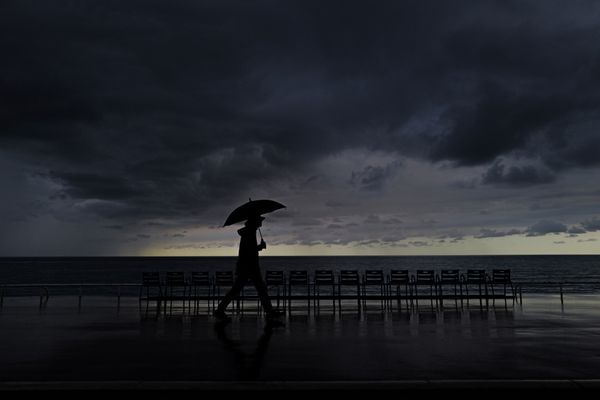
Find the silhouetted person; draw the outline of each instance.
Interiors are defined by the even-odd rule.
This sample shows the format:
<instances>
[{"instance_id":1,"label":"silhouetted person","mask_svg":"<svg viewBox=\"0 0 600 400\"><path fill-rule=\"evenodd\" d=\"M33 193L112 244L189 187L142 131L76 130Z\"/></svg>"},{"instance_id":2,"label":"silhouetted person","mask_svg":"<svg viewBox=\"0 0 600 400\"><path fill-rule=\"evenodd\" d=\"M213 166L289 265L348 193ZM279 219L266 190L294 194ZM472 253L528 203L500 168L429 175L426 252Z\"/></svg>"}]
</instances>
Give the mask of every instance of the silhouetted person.
<instances>
[{"instance_id":1,"label":"silhouetted person","mask_svg":"<svg viewBox=\"0 0 600 400\"><path fill-rule=\"evenodd\" d=\"M238 234L241 236L236 271L236 278L232 287L218 306L213 315L222 320L229 320L230 318L226 315L225 310L232 300L239 295L242 289L249 279L250 279L256 288L259 297L268 319L276 318L282 314L273 309L268 293L267 288L260 271L258 252L266 248L266 243L261 238L261 243L257 245L256 230L261 227L264 218L260 216L256 216L246 221L244 227L238 230Z\"/></svg>"}]
</instances>

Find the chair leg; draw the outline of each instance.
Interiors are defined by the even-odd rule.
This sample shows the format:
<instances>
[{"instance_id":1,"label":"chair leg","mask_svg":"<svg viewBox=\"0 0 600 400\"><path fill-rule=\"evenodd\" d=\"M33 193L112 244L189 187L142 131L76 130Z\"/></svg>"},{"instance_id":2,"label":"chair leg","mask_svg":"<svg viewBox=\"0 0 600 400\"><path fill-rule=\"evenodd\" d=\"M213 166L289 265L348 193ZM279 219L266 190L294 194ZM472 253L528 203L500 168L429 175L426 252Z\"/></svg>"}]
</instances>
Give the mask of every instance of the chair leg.
<instances>
[{"instance_id":1,"label":"chair leg","mask_svg":"<svg viewBox=\"0 0 600 400\"><path fill-rule=\"evenodd\" d=\"M310 284L307 284L307 299L308 309L308 313L310 313L310 301L311 297L310 292ZM314 295L314 290L315 290L313 286L313 297Z\"/></svg>"},{"instance_id":2,"label":"chair leg","mask_svg":"<svg viewBox=\"0 0 600 400\"><path fill-rule=\"evenodd\" d=\"M361 284L357 284L356 293L357 291L357 308L359 315L362 311L361 306L361 301L362 300L363 305L364 303L364 309L366 313L366 295L367 294L363 293L363 298L361 300L361 290L360 285ZM365 290L365 286L363 284L363 291Z\"/></svg>"}]
</instances>

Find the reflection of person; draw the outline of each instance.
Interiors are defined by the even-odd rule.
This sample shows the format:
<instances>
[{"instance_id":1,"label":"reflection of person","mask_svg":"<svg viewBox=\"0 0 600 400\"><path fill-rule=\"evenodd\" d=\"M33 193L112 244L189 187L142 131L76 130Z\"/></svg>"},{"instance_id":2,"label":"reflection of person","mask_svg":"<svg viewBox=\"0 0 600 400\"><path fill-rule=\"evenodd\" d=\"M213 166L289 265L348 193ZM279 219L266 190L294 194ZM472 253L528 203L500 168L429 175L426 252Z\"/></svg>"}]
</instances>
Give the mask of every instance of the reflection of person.
<instances>
[{"instance_id":1,"label":"reflection of person","mask_svg":"<svg viewBox=\"0 0 600 400\"><path fill-rule=\"evenodd\" d=\"M225 312L226 308L235 297L238 296L247 281L251 280L256 289L262 305L269 319L281 316L280 312L274 310L271 303L265 283L260 272L258 252L266 248L266 243L261 238L261 243L257 245L256 234L256 230L262 226L263 217L257 216L247 220L244 227L238 230L238 234L241 236L236 271L236 278L231 289L225 296L218 306L213 315L222 320L230 320Z\"/></svg>"},{"instance_id":2,"label":"reflection of person","mask_svg":"<svg viewBox=\"0 0 600 400\"><path fill-rule=\"evenodd\" d=\"M228 337L225 330L225 323L221 322L216 324L214 328L218 339L223 343L225 349L229 351L233 354L238 380L254 380L258 379L260 370L262 366L264 357L271 337L273 333L273 325L269 323L265 327L263 333L257 342L255 350L251 352L246 352L241 349L241 344Z\"/></svg>"}]
</instances>

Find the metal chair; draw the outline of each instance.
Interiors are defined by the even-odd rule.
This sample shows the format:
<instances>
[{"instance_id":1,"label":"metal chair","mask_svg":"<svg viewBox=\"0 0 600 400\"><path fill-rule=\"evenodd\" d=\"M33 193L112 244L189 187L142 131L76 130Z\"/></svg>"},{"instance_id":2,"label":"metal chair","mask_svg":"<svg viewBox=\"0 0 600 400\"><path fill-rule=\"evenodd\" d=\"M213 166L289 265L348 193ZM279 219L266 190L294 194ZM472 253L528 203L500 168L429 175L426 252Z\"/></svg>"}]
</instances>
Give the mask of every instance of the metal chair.
<instances>
[{"instance_id":1,"label":"metal chair","mask_svg":"<svg viewBox=\"0 0 600 400\"><path fill-rule=\"evenodd\" d=\"M398 270L392 269L389 274L387 283L388 287L388 291L390 294L390 306L393 310L391 299L392 287L396 288L395 292L398 305L398 308L401 309L401 299L400 290L403 285L404 287L404 291L406 304L408 309L408 302L410 298L412 303L412 289L408 270Z\"/></svg>"},{"instance_id":2,"label":"metal chair","mask_svg":"<svg viewBox=\"0 0 600 400\"><path fill-rule=\"evenodd\" d=\"M469 294L469 287L476 286L478 290L478 296L480 303L480 307L483 307L483 296L486 300L486 306L488 305L486 270L484 269L468 269L466 276L462 274L462 283L465 288L467 301L467 304L469 304L471 296Z\"/></svg>"},{"instance_id":3,"label":"metal chair","mask_svg":"<svg viewBox=\"0 0 600 400\"><path fill-rule=\"evenodd\" d=\"M166 286L165 290L166 294L166 298L170 300L170 310L172 310L173 301L174 295L174 290L178 289L182 289L182 305L185 310L185 303L186 297L188 290L188 285L185 280L185 276L183 272L167 272L166 277Z\"/></svg>"},{"instance_id":4,"label":"metal chair","mask_svg":"<svg viewBox=\"0 0 600 400\"><path fill-rule=\"evenodd\" d=\"M511 290L511 297L514 304L515 294L514 287L511 278L511 269L492 269L492 275L488 282L490 286L492 293L493 304L495 305L495 292L494 287L497 285L502 285L503 289L503 296L506 307L507 291L507 286L509 286Z\"/></svg>"},{"instance_id":5,"label":"metal chair","mask_svg":"<svg viewBox=\"0 0 600 400\"><path fill-rule=\"evenodd\" d=\"M342 308L342 287L355 287L356 291L357 309L360 314L361 310L361 293L360 280L359 276L358 271L354 270L341 270L339 274L338 281L338 298L339 310L341 314Z\"/></svg>"},{"instance_id":6,"label":"metal chair","mask_svg":"<svg viewBox=\"0 0 600 400\"><path fill-rule=\"evenodd\" d=\"M385 311L384 302L386 291L383 270L366 270L363 276L363 281L362 285L363 293L363 304L365 311L367 306L368 291L368 287L379 287L379 295L380 301L381 311Z\"/></svg>"},{"instance_id":7,"label":"metal chair","mask_svg":"<svg viewBox=\"0 0 600 400\"><path fill-rule=\"evenodd\" d=\"M412 277L411 285L413 286L414 290L414 298L418 307L418 301L419 297L418 288L420 286L428 286L430 289L429 297L431 301L431 305L433 306L433 301L435 297L435 277L434 270L416 270L416 276Z\"/></svg>"},{"instance_id":8,"label":"metal chair","mask_svg":"<svg viewBox=\"0 0 600 400\"><path fill-rule=\"evenodd\" d=\"M453 289L453 297L455 301L455 305L458 306L458 299L460 298L462 303L462 287L460 279L460 274L458 269L453 269L449 270L443 269L440 274L436 276L436 283L438 290L438 295L440 302L440 304L443 308L444 292L444 286L451 286ZM460 289L460 296L458 295Z\"/></svg>"},{"instance_id":9,"label":"metal chair","mask_svg":"<svg viewBox=\"0 0 600 400\"><path fill-rule=\"evenodd\" d=\"M190 288L190 300L193 296L194 301L194 305L196 309L199 307L199 302L201 294L202 288L205 294L207 302L207 311L210 310L210 302L212 297L211 295L212 283L208 271L194 271L191 273Z\"/></svg>"},{"instance_id":10,"label":"metal chair","mask_svg":"<svg viewBox=\"0 0 600 400\"><path fill-rule=\"evenodd\" d=\"M159 272L142 272L142 282L140 288L139 297L139 301L142 301L143 290L146 289L146 301L150 300L150 288L156 288L158 292L157 293L157 299L161 299L163 295L162 287L160 279L160 275Z\"/></svg>"},{"instance_id":11,"label":"metal chair","mask_svg":"<svg viewBox=\"0 0 600 400\"><path fill-rule=\"evenodd\" d=\"M269 271L269 270L265 272L265 283L268 289L271 287L275 287L277 290L277 308L279 309L280 304L280 300L283 296L284 303L283 305L285 308L286 290L286 283L284 273L283 271Z\"/></svg>"},{"instance_id":12,"label":"metal chair","mask_svg":"<svg viewBox=\"0 0 600 400\"><path fill-rule=\"evenodd\" d=\"M293 291L294 287L306 287L306 295L308 310L310 313L310 298L311 300L310 291L310 283L309 279L308 272L304 270L295 270L289 272L288 279L288 289L287 291L288 309L291 314L292 308L292 304L294 296Z\"/></svg>"},{"instance_id":13,"label":"metal chair","mask_svg":"<svg viewBox=\"0 0 600 400\"><path fill-rule=\"evenodd\" d=\"M215 301L220 301L221 295L220 291L221 287L225 287L232 288L234 280L234 276L233 271L216 271L213 284L213 293L212 297L213 301L212 305L213 311L215 308ZM239 302L238 305L239 308Z\"/></svg>"},{"instance_id":14,"label":"metal chair","mask_svg":"<svg viewBox=\"0 0 600 400\"><path fill-rule=\"evenodd\" d=\"M334 275L332 270L316 270L314 277L314 287L313 292L314 296L313 305L317 310L320 310L320 303L321 291L320 289L322 286L331 287L331 296L333 309L334 313L336 308L335 301L335 280Z\"/></svg>"}]
</instances>

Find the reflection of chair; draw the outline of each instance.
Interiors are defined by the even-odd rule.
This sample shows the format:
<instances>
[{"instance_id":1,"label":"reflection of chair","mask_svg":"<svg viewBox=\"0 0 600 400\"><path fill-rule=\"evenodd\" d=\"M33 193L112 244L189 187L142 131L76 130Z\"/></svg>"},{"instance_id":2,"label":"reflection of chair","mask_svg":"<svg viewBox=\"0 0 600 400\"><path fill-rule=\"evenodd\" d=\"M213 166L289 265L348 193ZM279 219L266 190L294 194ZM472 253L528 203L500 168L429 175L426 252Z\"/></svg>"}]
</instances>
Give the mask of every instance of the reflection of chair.
<instances>
[{"instance_id":1,"label":"reflection of chair","mask_svg":"<svg viewBox=\"0 0 600 400\"><path fill-rule=\"evenodd\" d=\"M320 303L321 291L320 289L322 286L331 287L331 296L333 308L335 312L335 280L334 275L332 270L316 270L314 278L314 287L313 291L314 297L313 305L318 309L320 309Z\"/></svg>"},{"instance_id":2,"label":"reflection of chair","mask_svg":"<svg viewBox=\"0 0 600 400\"><path fill-rule=\"evenodd\" d=\"M281 296L284 300L284 306L285 308L286 288L286 284L284 275L284 271L266 271L265 276L265 282L267 289L274 286L277 290L277 308L279 308Z\"/></svg>"},{"instance_id":3,"label":"reflection of chair","mask_svg":"<svg viewBox=\"0 0 600 400\"><path fill-rule=\"evenodd\" d=\"M160 277L158 272L142 272L142 283L140 287L139 298L140 302L142 301L142 297L144 288L146 289L146 300L150 300L150 288L157 288L157 297L159 300L162 296L162 286L160 281Z\"/></svg>"},{"instance_id":4,"label":"reflection of chair","mask_svg":"<svg viewBox=\"0 0 600 400\"><path fill-rule=\"evenodd\" d=\"M213 310L215 307L215 300L220 302L221 298L220 291L221 287L227 287L231 288L233 286L234 278L232 271L215 271L215 278L213 284Z\"/></svg>"},{"instance_id":5,"label":"reflection of chair","mask_svg":"<svg viewBox=\"0 0 600 400\"><path fill-rule=\"evenodd\" d=\"M195 271L191 273L190 290L190 296L194 296L194 305L197 309L199 307L199 303L201 292L203 291L206 297L207 303L207 310L210 309L211 291L212 282L211 282L208 271Z\"/></svg>"},{"instance_id":6,"label":"reflection of chair","mask_svg":"<svg viewBox=\"0 0 600 400\"><path fill-rule=\"evenodd\" d=\"M459 295L458 294L460 288L460 297L462 302L462 286L461 286L459 270L457 269L453 269L451 270L441 270L440 274L436 278L436 283L438 290L438 295L440 300L440 304L443 305L443 301L445 294L444 290L444 286L451 286L453 289L453 297L457 306Z\"/></svg>"},{"instance_id":7,"label":"reflection of chair","mask_svg":"<svg viewBox=\"0 0 600 400\"><path fill-rule=\"evenodd\" d=\"M306 296L308 308L308 312L310 312L310 284L308 275L307 271L299 270L290 271L288 278L288 289L287 293L288 301L288 308L291 313L292 308L293 296L294 298L293 291L294 287L306 287Z\"/></svg>"},{"instance_id":8,"label":"reflection of chair","mask_svg":"<svg viewBox=\"0 0 600 400\"><path fill-rule=\"evenodd\" d=\"M383 312L384 308L385 288L384 275L382 270L366 270L363 279L363 284L362 288L363 292L363 302L365 310L366 310L368 291L368 287L379 287L379 294L381 309Z\"/></svg>"},{"instance_id":9,"label":"reflection of chair","mask_svg":"<svg viewBox=\"0 0 600 400\"><path fill-rule=\"evenodd\" d=\"M510 286L511 290L511 296L514 301L515 294L513 284L511 278L511 269L493 269L491 278L489 279L489 283L492 293L493 304L495 304L495 292L494 287L497 285L502 285L503 289L503 295L506 305L507 293L507 286Z\"/></svg>"},{"instance_id":10,"label":"reflection of chair","mask_svg":"<svg viewBox=\"0 0 600 400\"><path fill-rule=\"evenodd\" d=\"M415 296L417 307L418 305L419 294L418 287L421 286L428 286L430 289L429 297L433 306L434 293L435 289L435 281L434 270L416 270L416 276L413 276L412 285L414 289L414 298Z\"/></svg>"},{"instance_id":11,"label":"reflection of chair","mask_svg":"<svg viewBox=\"0 0 600 400\"><path fill-rule=\"evenodd\" d=\"M478 296L480 303L480 307L483 307L482 301L485 293L487 305L487 296L486 275L486 271L483 269L467 269L467 276L462 276L462 282L466 292L467 304L469 304L470 297L469 292L469 287L477 286L478 291Z\"/></svg>"},{"instance_id":12,"label":"reflection of chair","mask_svg":"<svg viewBox=\"0 0 600 400\"><path fill-rule=\"evenodd\" d=\"M392 286L393 288L394 286L399 310L401 307L401 292L400 290L403 285L404 289L404 295L407 307L408 309L408 302L412 295L412 290L410 286L410 281L409 274L408 270L396 270L392 269L388 277L388 291L390 294L390 305L393 310L393 307L391 301Z\"/></svg>"},{"instance_id":13,"label":"reflection of chair","mask_svg":"<svg viewBox=\"0 0 600 400\"><path fill-rule=\"evenodd\" d=\"M170 302L170 306L171 310L174 296L175 289L180 289L182 292L182 301L184 309L185 307L185 302L188 286L185 280L184 272L167 272L166 277L166 289L165 287L166 296Z\"/></svg>"},{"instance_id":14,"label":"reflection of chair","mask_svg":"<svg viewBox=\"0 0 600 400\"><path fill-rule=\"evenodd\" d=\"M359 276L357 271L353 270L341 270L339 275L338 282L338 297L339 309L341 313L342 307L342 287L355 287L356 289L357 309L359 313L361 310L361 294L360 281Z\"/></svg>"}]
</instances>

